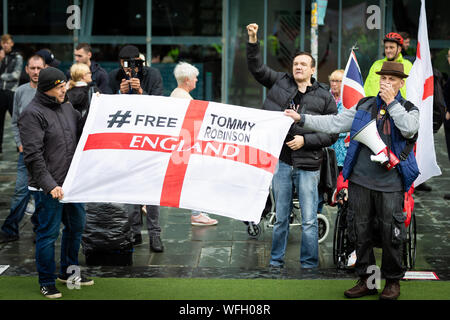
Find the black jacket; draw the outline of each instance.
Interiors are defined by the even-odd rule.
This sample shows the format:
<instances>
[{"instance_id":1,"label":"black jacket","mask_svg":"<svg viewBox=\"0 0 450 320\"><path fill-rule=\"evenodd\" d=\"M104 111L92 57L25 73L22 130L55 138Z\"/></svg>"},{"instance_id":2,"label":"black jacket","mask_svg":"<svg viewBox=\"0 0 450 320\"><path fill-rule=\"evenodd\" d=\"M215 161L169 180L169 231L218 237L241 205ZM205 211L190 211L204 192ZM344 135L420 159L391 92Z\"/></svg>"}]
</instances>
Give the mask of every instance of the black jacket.
<instances>
[{"instance_id":1,"label":"black jacket","mask_svg":"<svg viewBox=\"0 0 450 320\"><path fill-rule=\"evenodd\" d=\"M266 99L263 104L263 109L277 111L283 111L287 108L298 92L298 87L292 75L285 72L277 72L262 63L260 51L258 42L255 44L247 43L247 56L248 68L258 82L269 89ZM338 139L338 135L331 135L323 133L319 133L305 130L296 124L293 124L289 131L290 135L303 135L306 144L300 149L292 152L285 144L283 145L282 154L290 154L291 158L289 162L295 167L305 170L319 170L322 162L323 156L322 148L330 146ZM337 107L334 99L325 86L312 78L312 85L307 87L306 91L302 96L299 113L318 115L333 114L337 114ZM280 155L281 160L285 161Z\"/></svg>"},{"instance_id":2,"label":"black jacket","mask_svg":"<svg viewBox=\"0 0 450 320\"><path fill-rule=\"evenodd\" d=\"M24 151L24 161L29 173L29 186L42 190L47 194L57 186L62 186L70 166L78 141L80 130L80 123L81 117L80 113L73 108L70 102L58 103L55 99L37 91L35 96L27 107L21 114L18 121L19 129Z\"/></svg>"},{"instance_id":3,"label":"black jacket","mask_svg":"<svg viewBox=\"0 0 450 320\"><path fill-rule=\"evenodd\" d=\"M143 90L143 94L148 95L163 95L163 84L161 74L159 70L155 68L149 67L143 67L142 72L139 72L137 76L139 79ZM125 74L122 68L118 68L113 70L109 74L109 84L113 94L119 93L121 80L125 78Z\"/></svg>"},{"instance_id":4,"label":"black jacket","mask_svg":"<svg viewBox=\"0 0 450 320\"><path fill-rule=\"evenodd\" d=\"M91 83L86 86L76 87L76 86L72 88L67 91L67 96L69 101L75 109L83 115L89 110L90 103L93 93L101 91L93 84L95 83Z\"/></svg>"},{"instance_id":5,"label":"black jacket","mask_svg":"<svg viewBox=\"0 0 450 320\"><path fill-rule=\"evenodd\" d=\"M109 85L109 78L108 74L99 64L94 61L91 61L91 65L90 69L92 73L92 80L95 84L101 93L106 94L112 94L111 89Z\"/></svg>"}]
</instances>

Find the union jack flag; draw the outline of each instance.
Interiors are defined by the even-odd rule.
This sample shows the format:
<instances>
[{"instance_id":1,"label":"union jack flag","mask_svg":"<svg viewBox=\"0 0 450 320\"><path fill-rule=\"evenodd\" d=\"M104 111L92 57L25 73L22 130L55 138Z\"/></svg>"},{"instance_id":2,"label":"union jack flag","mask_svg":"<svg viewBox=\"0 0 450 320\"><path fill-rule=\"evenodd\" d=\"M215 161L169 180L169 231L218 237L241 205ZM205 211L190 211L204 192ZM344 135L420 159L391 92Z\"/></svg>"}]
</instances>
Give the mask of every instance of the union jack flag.
<instances>
[{"instance_id":1,"label":"union jack flag","mask_svg":"<svg viewBox=\"0 0 450 320\"><path fill-rule=\"evenodd\" d=\"M349 109L358 103L359 100L365 97L364 85L363 80L359 66L354 52L353 47L345 69L342 81L341 88L341 95L342 103L345 108ZM348 146L350 141L350 136L348 133L344 143Z\"/></svg>"},{"instance_id":2,"label":"union jack flag","mask_svg":"<svg viewBox=\"0 0 450 320\"><path fill-rule=\"evenodd\" d=\"M341 89L341 94L343 106L348 109L355 105L357 102L365 96L363 79L361 73L355 54L352 47L352 50L345 69Z\"/></svg>"}]
</instances>

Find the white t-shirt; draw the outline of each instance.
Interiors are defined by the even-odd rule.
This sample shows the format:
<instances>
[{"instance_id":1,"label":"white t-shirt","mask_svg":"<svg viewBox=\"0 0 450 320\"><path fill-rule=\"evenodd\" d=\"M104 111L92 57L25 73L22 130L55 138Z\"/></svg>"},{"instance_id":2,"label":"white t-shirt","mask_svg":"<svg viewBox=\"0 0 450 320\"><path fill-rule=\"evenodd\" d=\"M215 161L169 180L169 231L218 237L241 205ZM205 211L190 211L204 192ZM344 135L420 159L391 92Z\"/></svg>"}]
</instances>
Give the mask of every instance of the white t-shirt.
<instances>
[{"instance_id":1,"label":"white t-shirt","mask_svg":"<svg viewBox=\"0 0 450 320\"><path fill-rule=\"evenodd\" d=\"M174 89L170 95L170 97L180 98L189 99L193 99L191 95L186 91L183 89L177 87L177 88Z\"/></svg>"}]
</instances>

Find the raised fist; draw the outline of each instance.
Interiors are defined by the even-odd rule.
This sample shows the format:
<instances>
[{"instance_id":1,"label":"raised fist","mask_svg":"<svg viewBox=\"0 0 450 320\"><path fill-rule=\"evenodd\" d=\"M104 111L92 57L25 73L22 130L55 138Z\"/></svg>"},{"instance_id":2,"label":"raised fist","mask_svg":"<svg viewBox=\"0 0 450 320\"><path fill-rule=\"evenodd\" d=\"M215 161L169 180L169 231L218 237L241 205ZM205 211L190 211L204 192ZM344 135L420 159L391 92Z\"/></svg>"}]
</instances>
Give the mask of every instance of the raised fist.
<instances>
[{"instance_id":1,"label":"raised fist","mask_svg":"<svg viewBox=\"0 0 450 320\"><path fill-rule=\"evenodd\" d=\"M248 25L247 26L247 30L249 37L249 42L252 43L256 43L257 41L257 36L258 26L256 23L252 23Z\"/></svg>"}]
</instances>

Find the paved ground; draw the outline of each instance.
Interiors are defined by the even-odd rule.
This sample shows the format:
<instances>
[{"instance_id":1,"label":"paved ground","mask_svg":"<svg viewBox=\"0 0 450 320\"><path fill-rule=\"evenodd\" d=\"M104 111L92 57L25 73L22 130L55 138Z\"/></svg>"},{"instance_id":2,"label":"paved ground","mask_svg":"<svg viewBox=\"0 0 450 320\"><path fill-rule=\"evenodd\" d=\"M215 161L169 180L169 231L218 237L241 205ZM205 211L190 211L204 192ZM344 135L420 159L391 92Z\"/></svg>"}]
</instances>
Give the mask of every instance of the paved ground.
<instances>
[{"instance_id":1,"label":"paved ground","mask_svg":"<svg viewBox=\"0 0 450 320\"><path fill-rule=\"evenodd\" d=\"M318 270L303 271L299 267L299 253L301 234L300 227L291 227L286 256L286 268L278 272L271 271L267 268L270 255L272 229L263 227L263 231L258 239L251 239L247 233L247 227L243 222L219 216L213 216L219 220L218 226L208 227L194 227L190 225L190 216L187 210L162 207L160 221L165 249L164 253L153 253L149 251L148 238L144 227L142 245L135 247L132 267L86 267L84 255L80 252L80 263L85 271L91 276L140 277L204 277L227 278L288 278L292 279L333 278L345 278L354 277L353 272L337 271L332 260L332 234L336 212L335 208L325 206L324 213L329 219L331 230L326 240L320 244L320 266ZM450 202L443 199L443 195L450 192L450 164L444 142L443 129L435 135L435 143L438 162L442 170L442 175L429 180L429 185L433 187L433 192L417 192L415 196L415 212L417 219L417 260L415 270L434 271L441 280L450 280ZM11 265L4 275L36 275L31 225L30 218L26 215L22 222L20 240L12 243L0 244L0 265ZM9 213L10 200L14 190L17 155L10 128L10 119L8 114L3 153L0 157L0 225ZM59 257L59 240L56 256ZM376 256L380 259L380 251Z\"/></svg>"}]
</instances>

